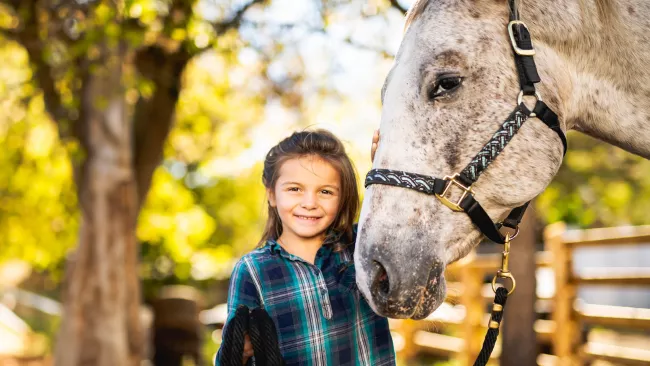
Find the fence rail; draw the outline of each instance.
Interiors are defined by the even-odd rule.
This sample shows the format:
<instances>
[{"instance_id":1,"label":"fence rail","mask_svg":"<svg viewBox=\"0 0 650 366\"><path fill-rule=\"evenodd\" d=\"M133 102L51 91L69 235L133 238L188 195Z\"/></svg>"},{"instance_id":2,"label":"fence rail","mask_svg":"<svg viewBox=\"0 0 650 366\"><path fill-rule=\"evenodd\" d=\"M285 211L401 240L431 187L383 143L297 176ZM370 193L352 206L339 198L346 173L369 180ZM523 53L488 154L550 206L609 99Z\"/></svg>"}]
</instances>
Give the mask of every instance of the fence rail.
<instances>
[{"instance_id":1,"label":"fence rail","mask_svg":"<svg viewBox=\"0 0 650 366\"><path fill-rule=\"evenodd\" d=\"M592 360L603 360L627 365L650 364L650 343L638 348L588 341L581 338L583 326L595 326L647 331L650 327L650 309L600 305L581 303L577 297L578 286L650 286L650 268L586 268L577 273L573 271L573 252L576 248L593 247L605 247L615 251L619 246L640 245L650 245L650 226L624 227L582 230L567 230L563 222L548 226L545 230L545 251L536 254L536 266L552 268L555 279L555 294L550 298L538 298L536 308L551 315L551 320L539 319L534 324L538 342L552 345L553 354L541 354L537 359L538 365L580 365ZM499 254L472 255L449 268L447 276L458 280L449 282L447 303L438 311L423 321L391 320L391 328L395 334L396 348L400 357L407 360L422 353L459 359L464 364L471 364L480 348L489 318L485 308L494 296L490 286L484 282L486 276L499 268L501 259ZM438 333L443 329L456 330L462 337L455 337ZM500 356L500 348L498 344L493 355L494 361Z\"/></svg>"}]
</instances>

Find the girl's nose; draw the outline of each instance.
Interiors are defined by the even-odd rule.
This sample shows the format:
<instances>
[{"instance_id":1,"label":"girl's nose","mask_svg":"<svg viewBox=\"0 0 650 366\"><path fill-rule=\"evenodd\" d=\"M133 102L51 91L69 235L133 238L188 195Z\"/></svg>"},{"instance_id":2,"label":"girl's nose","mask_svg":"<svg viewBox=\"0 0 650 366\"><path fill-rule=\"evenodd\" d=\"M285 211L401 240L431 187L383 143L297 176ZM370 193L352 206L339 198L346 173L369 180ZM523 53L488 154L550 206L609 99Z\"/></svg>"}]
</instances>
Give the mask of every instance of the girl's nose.
<instances>
[{"instance_id":1,"label":"girl's nose","mask_svg":"<svg viewBox=\"0 0 650 366\"><path fill-rule=\"evenodd\" d=\"M316 207L317 205L317 199L316 194L310 193L306 193L303 197L301 204L302 207L306 209L311 209Z\"/></svg>"}]
</instances>

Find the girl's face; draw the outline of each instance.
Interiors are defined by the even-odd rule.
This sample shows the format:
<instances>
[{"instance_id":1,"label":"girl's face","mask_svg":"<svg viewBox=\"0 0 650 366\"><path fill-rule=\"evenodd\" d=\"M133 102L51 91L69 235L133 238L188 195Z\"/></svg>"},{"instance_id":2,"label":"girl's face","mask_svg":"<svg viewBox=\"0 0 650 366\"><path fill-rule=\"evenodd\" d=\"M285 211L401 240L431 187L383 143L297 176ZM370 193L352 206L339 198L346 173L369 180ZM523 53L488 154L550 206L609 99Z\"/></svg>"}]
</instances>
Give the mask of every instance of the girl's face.
<instances>
[{"instance_id":1,"label":"girl's face","mask_svg":"<svg viewBox=\"0 0 650 366\"><path fill-rule=\"evenodd\" d=\"M341 178L338 172L331 164L317 156L311 155L288 160L281 165L279 172L279 176L273 190L267 189L270 205L277 208L283 227L282 238L304 240L323 236L328 227L333 223L338 213L340 201Z\"/></svg>"}]
</instances>

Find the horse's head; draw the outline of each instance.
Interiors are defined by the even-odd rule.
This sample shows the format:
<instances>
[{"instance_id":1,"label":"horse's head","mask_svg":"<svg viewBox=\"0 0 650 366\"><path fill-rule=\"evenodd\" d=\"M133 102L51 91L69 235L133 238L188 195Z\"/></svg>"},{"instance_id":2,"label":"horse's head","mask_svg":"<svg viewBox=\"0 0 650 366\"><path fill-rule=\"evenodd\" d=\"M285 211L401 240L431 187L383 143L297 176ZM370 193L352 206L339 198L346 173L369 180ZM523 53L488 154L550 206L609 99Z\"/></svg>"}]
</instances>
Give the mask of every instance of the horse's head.
<instances>
[{"instance_id":1,"label":"horse's head","mask_svg":"<svg viewBox=\"0 0 650 366\"><path fill-rule=\"evenodd\" d=\"M506 1L446 1L420 0L414 6L411 22L403 40L393 68L387 78L382 92L383 110L380 128L381 137L373 168L400 170L442 178L461 171L492 137L515 108L520 88L507 29L509 10ZM422 319L432 312L443 302L446 292L444 270L447 265L465 256L483 237L466 213L452 211L434 196L407 189L382 185L371 185L366 191L362 209L355 256L358 286L376 312L389 317ZM558 135L536 118L530 118L501 153L472 186L475 198L495 223L504 218L510 210L534 198L548 185L561 165L563 148ZM561 81L549 76L544 67L544 58L554 57L552 53L543 51L546 55L536 58L543 81L542 96L562 119L560 100ZM448 194L454 199L460 196L460 190L453 186Z\"/></svg>"}]
</instances>

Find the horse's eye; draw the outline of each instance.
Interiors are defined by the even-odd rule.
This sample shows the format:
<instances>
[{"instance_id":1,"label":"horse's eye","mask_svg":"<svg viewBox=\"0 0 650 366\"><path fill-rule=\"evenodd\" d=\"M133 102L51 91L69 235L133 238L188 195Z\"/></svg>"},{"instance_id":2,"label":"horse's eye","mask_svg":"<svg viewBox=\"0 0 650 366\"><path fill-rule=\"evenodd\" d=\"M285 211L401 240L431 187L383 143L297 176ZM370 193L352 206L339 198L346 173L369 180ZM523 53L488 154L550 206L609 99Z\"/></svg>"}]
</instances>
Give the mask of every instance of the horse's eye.
<instances>
[{"instance_id":1,"label":"horse's eye","mask_svg":"<svg viewBox=\"0 0 650 366\"><path fill-rule=\"evenodd\" d=\"M461 85L462 81L463 80L459 77L450 77L439 80L439 84L440 88L446 91L449 91Z\"/></svg>"},{"instance_id":2,"label":"horse's eye","mask_svg":"<svg viewBox=\"0 0 650 366\"><path fill-rule=\"evenodd\" d=\"M434 86L429 92L429 98L433 100L434 99L439 97L444 96L454 91L460 87L462 83L462 77L458 76L443 76L438 79L434 85Z\"/></svg>"}]
</instances>

